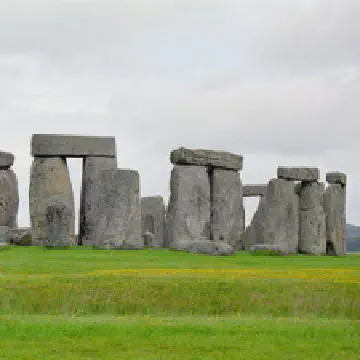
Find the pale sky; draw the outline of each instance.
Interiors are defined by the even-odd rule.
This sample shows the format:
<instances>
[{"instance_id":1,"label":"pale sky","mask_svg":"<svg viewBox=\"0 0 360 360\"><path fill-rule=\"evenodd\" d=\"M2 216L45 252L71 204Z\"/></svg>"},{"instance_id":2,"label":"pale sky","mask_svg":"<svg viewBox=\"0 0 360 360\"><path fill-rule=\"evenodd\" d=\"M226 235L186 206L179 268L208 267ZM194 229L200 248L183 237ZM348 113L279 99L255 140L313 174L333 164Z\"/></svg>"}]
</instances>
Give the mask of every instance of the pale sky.
<instances>
[{"instance_id":1,"label":"pale sky","mask_svg":"<svg viewBox=\"0 0 360 360\"><path fill-rule=\"evenodd\" d=\"M348 222L360 225L360 188L356 185L360 175L360 121L360 0L127 0L12 0L0 2L0 102L1 150L13 152L16 157L14 169L19 179L20 200L19 225L29 225L28 194L31 159L29 142L33 133L81 134L116 136L119 166L140 171L142 196L158 194L168 197L171 165L169 159L170 150L181 146L225 150L244 156L243 183L264 183L276 175L277 165L320 166L323 181L326 171L337 170L348 174ZM70 160L69 164L77 205L80 192L81 160ZM256 207L256 200L246 200L249 218Z\"/></svg>"}]
</instances>

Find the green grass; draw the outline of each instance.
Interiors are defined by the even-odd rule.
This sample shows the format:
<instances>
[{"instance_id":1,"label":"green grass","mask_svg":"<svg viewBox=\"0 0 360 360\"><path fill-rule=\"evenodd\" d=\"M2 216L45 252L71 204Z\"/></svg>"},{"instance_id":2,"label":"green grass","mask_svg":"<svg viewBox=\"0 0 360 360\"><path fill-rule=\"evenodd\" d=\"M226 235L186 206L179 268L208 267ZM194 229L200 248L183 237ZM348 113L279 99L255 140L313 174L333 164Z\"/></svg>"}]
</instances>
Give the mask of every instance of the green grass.
<instances>
[{"instance_id":1,"label":"green grass","mask_svg":"<svg viewBox=\"0 0 360 360\"><path fill-rule=\"evenodd\" d=\"M0 359L239 359L328 359L332 357L351 359L360 359L360 255L350 255L346 257L288 256L253 256L248 253L241 253L228 257L214 257L161 250L125 251L112 251L75 248L64 250L52 250L34 247L12 247L0 253Z\"/></svg>"}]
</instances>

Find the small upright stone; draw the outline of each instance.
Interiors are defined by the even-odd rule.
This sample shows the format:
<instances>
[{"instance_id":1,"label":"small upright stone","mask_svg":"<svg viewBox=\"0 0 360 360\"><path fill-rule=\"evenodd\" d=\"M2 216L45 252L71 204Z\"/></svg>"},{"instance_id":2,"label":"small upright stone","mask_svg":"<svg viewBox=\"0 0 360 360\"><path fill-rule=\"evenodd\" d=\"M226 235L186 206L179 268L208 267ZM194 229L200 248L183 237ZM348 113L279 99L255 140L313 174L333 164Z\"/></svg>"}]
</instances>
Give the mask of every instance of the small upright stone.
<instances>
[{"instance_id":1,"label":"small upright stone","mask_svg":"<svg viewBox=\"0 0 360 360\"><path fill-rule=\"evenodd\" d=\"M101 177L102 188L100 191L100 195L98 211L98 219L96 231L96 246L109 249L140 249L144 247L144 242L141 235L141 220L140 197L140 184L139 175L137 171L125 169L102 170Z\"/></svg>"},{"instance_id":2,"label":"small upright stone","mask_svg":"<svg viewBox=\"0 0 360 360\"><path fill-rule=\"evenodd\" d=\"M10 168L14 163L14 156L12 153L0 151L0 169L1 169L5 170Z\"/></svg>"},{"instance_id":3,"label":"small upright stone","mask_svg":"<svg viewBox=\"0 0 360 360\"><path fill-rule=\"evenodd\" d=\"M66 247L73 245L75 241L71 233L71 228L73 224L73 210L67 199L60 196L54 196L49 198L46 208L46 231L47 237L44 245L50 247L57 248L57 247L61 248Z\"/></svg>"},{"instance_id":4,"label":"small upright stone","mask_svg":"<svg viewBox=\"0 0 360 360\"><path fill-rule=\"evenodd\" d=\"M182 147L172 151L170 156L170 160L172 164L177 165L187 165L208 166L218 168L222 168L232 170L241 170L243 166L243 157L239 155L232 154L224 151L208 150L200 149L189 149Z\"/></svg>"},{"instance_id":5,"label":"small upright stone","mask_svg":"<svg viewBox=\"0 0 360 360\"><path fill-rule=\"evenodd\" d=\"M339 172L330 172L326 174L326 181L331 184L339 184L345 186L346 186L347 182L347 178L346 174Z\"/></svg>"},{"instance_id":6,"label":"small upright stone","mask_svg":"<svg viewBox=\"0 0 360 360\"><path fill-rule=\"evenodd\" d=\"M141 209L142 231L143 237L147 231L153 234L153 240L146 246L157 247L164 247L165 216L165 207L163 198L160 196L152 196L148 197L143 197L141 200Z\"/></svg>"},{"instance_id":7,"label":"small upright stone","mask_svg":"<svg viewBox=\"0 0 360 360\"><path fill-rule=\"evenodd\" d=\"M35 157L31 168L30 189L29 193L30 215L32 227L32 245L44 245L48 244L47 215L48 200L55 196L60 196L63 201L68 205L72 212L69 239L71 243L75 240L74 227L75 218L74 209L74 198L68 169L66 159L58 157L41 158Z\"/></svg>"},{"instance_id":8,"label":"small upright stone","mask_svg":"<svg viewBox=\"0 0 360 360\"><path fill-rule=\"evenodd\" d=\"M320 176L320 172L318 168L312 167L278 167L277 174L278 179L283 179L295 181L316 181L318 180Z\"/></svg>"},{"instance_id":9,"label":"small upright stone","mask_svg":"<svg viewBox=\"0 0 360 360\"><path fill-rule=\"evenodd\" d=\"M4 226L13 227L17 225L17 216L19 204L19 198L18 185L17 178L15 174L12 170L0 170L0 226Z\"/></svg>"},{"instance_id":10,"label":"small upright stone","mask_svg":"<svg viewBox=\"0 0 360 360\"><path fill-rule=\"evenodd\" d=\"M206 167L198 166L193 166L175 165L171 173L170 188L170 196L167 214L167 231L166 246L170 246L174 242L182 240L189 240L210 239L210 185L208 173Z\"/></svg>"}]
</instances>

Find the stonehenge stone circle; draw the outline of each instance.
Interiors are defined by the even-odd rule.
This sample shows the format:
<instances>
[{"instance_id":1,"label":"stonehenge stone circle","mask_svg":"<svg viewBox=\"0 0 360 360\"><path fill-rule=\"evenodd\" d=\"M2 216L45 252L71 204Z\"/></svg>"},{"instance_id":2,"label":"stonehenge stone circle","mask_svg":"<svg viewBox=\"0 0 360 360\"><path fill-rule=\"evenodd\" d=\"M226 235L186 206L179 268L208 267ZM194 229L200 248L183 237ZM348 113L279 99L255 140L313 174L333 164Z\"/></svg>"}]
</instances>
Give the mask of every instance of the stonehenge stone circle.
<instances>
[{"instance_id":1,"label":"stonehenge stone circle","mask_svg":"<svg viewBox=\"0 0 360 360\"><path fill-rule=\"evenodd\" d=\"M139 249L144 247L144 242L141 233L140 184L139 175L137 171L126 169L115 169L113 170L106 170L102 171L101 178L102 189L101 189L98 209L96 231L96 246L101 248L114 249Z\"/></svg>"},{"instance_id":2,"label":"stonehenge stone circle","mask_svg":"<svg viewBox=\"0 0 360 360\"><path fill-rule=\"evenodd\" d=\"M243 166L243 157L238 155L233 154L223 151L208 150L200 149L189 149L182 147L172 151L170 157L171 163L175 165L187 165L208 166L227 169L232 170L241 170Z\"/></svg>"},{"instance_id":3,"label":"stonehenge stone circle","mask_svg":"<svg viewBox=\"0 0 360 360\"><path fill-rule=\"evenodd\" d=\"M242 241L246 249L250 249L251 246L257 244L264 244L279 245L282 252L295 253L298 251L299 236L299 199L295 192L295 186L294 182L281 179L273 179L269 182L266 194L262 199L249 227L246 229L245 233L242 237Z\"/></svg>"},{"instance_id":4,"label":"stonehenge stone circle","mask_svg":"<svg viewBox=\"0 0 360 360\"><path fill-rule=\"evenodd\" d=\"M205 166L175 165L171 173L170 186L170 196L167 217L167 232L166 245L168 246L175 242L185 240L189 240L210 239L210 186L207 169Z\"/></svg>"},{"instance_id":5,"label":"stonehenge stone circle","mask_svg":"<svg viewBox=\"0 0 360 360\"><path fill-rule=\"evenodd\" d=\"M14 172L10 169L1 169L0 172L0 226L4 226L13 227L17 226L17 216L19 204L19 198L18 185L17 178Z\"/></svg>"},{"instance_id":6,"label":"stonehenge stone circle","mask_svg":"<svg viewBox=\"0 0 360 360\"><path fill-rule=\"evenodd\" d=\"M238 246L244 226L243 221L243 207L242 186L239 174L237 171L229 170L218 168L213 168L210 180L211 186L211 219L210 223L211 229L211 240L216 241L223 241L234 247Z\"/></svg>"},{"instance_id":7,"label":"stonehenge stone circle","mask_svg":"<svg viewBox=\"0 0 360 360\"><path fill-rule=\"evenodd\" d=\"M74 211L74 198L68 169L66 159L59 157L35 157L31 169L29 196L30 214L33 235L32 240L32 245L47 245L48 238L46 216L47 212L48 200L54 196L60 196L71 211L71 224L69 228L68 238L71 243L75 237L74 230L74 224L75 220Z\"/></svg>"},{"instance_id":8,"label":"stonehenge stone circle","mask_svg":"<svg viewBox=\"0 0 360 360\"><path fill-rule=\"evenodd\" d=\"M61 196L53 196L48 199L46 207L46 230L47 237L44 245L50 247L66 247L75 244L75 239L70 237L71 232L73 224L73 214L74 216L73 208L69 204L68 199Z\"/></svg>"},{"instance_id":9,"label":"stonehenge stone circle","mask_svg":"<svg viewBox=\"0 0 360 360\"><path fill-rule=\"evenodd\" d=\"M116 146L114 137L99 137L68 135L38 134L34 134L32 138L31 147L31 154L35 157L84 157L88 156L93 157L116 157Z\"/></svg>"},{"instance_id":10,"label":"stonehenge stone circle","mask_svg":"<svg viewBox=\"0 0 360 360\"><path fill-rule=\"evenodd\" d=\"M259 184L253 184L249 185L243 185L243 197L255 197L259 196L261 197L265 196L267 189L267 185Z\"/></svg>"},{"instance_id":11,"label":"stonehenge stone circle","mask_svg":"<svg viewBox=\"0 0 360 360\"><path fill-rule=\"evenodd\" d=\"M8 152L0 151L0 169L3 170L9 169L14 163L14 155Z\"/></svg>"},{"instance_id":12,"label":"stonehenge stone circle","mask_svg":"<svg viewBox=\"0 0 360 360\"><path fill-rule=\"evenodd\" d=\"M297 181L316 181L319 179L320 175L319 169L314 167L278 167L277 173L277 177L280 179L290 180Z\"/></svg>"},{"instance_id":13,"label":"stonehenge stone circle","mask_svg":"<svg viewBox=\"0 0 360 360\"><path fill-rule=\"evenodd\" d=\"M79 245L93 245L95 240L97 215L99 204L99 197L102 189L101 176L102 171L106 169L117 169L117 159L114 157L85 157L83 160L83 166L80 209L79 230Z\"/></svg>"},{"instance_id":14,"label":"stonehenge stone circle","mask_svg":"<svg viewBox=\"0 0 360 360\"><path fill-rule=\"evenodd\" d=\"M317 255L321 255L326 253L326 221L323 204L323 200L325 187L323 183L313 182L302 182L301 187L299 205L299 252L301 253Z\"/></svg>"},{"instance_id":15,"label":"stonehenge stone circle","mask_svg":"<svg viewBox=\"0 0 360 360\"><path fill-rule=\"evenodd\" d=\"M185 251L193 253L212 255L234 255L234 249L231 245L227 244L222 241L197 240L196 240L183 240L172 243L171 248L174 250Z\"/></svg>"},{"instance_id":16,"label":"stonehenge stone circle","mask_svg":"<svg viewBox=\"0 0 360 360\"><path fill-rule=\"evenodd\" d=\"M157 247L164 247L165 225L165 205L162 196L150 196L148 197L143 197L141 200L141 215L142 231L143 237L147 231L154 235L151 244L148 240L146 246Z\"/></svg>"},{"instance_id":17,"label":"stonehenge stone circle","mask_svg":"<svg viewBox=\"0 0 360 360\"><path fill-rule=\"evenodd\" d=\"M346 175L342 173L342 184L337 181L329 184L325 192L324 199L324 209L326 217L326 254L342 256L346 255L346 187L344 184L346 184ZM333 175L327 174L327 179L333 180Z\"/></svg>"}]
</instances>

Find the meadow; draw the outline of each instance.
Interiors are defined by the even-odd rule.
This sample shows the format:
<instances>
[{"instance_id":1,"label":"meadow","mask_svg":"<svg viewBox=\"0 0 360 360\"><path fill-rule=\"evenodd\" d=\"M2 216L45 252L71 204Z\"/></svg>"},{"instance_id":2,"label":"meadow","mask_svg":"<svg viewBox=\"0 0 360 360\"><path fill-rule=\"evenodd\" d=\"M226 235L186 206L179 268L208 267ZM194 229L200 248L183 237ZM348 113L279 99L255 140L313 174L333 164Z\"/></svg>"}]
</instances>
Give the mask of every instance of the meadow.
<instances>
[{"instance_id":1,"label":"meadow","mask_svg":"<svg viewBox=\"0 0 360 360\"><path fill-rule=\"evenodd\" d=\"M63 250L53 250L37 247L11 247L0 252L0 359L7 359L217 359L328 359L334 356L341 359L360 359L360 255L349 255L345 257L305 256L255 256L245 252L227 257L214 257L163 250L121 251L96 250L82 247Z\"/></svg>"}]
</instances>

